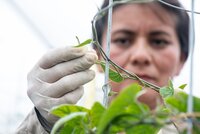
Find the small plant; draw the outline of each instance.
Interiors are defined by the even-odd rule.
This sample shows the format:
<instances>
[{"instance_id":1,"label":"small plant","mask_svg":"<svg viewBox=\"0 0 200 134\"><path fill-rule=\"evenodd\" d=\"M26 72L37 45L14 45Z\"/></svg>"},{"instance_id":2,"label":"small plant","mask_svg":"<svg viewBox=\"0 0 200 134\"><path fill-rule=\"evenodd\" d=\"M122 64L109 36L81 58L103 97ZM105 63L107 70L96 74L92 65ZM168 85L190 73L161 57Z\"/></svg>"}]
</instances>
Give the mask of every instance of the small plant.
<instances>
[{"instance_id":1,"label":"small plant","mask_svg":"<svg viewBox=\"0 0 200 134\"><path fill-rule=\"evenodd\" d=\"M190 114L187 113L187 101L188 95L182 91L176 92L171 81L170 80L168 86L162 87L161 88L157 87L156 88L149 83L139 78L135 77L129 77L129 75L121 73L117 70L118 65L114 70L110 68L109 75L110 80L117 82L120 82L128 78L139 80L141 83L141 85L137 84L133 84L122 90L115 99L113 99L110 105L106 108L98 102L94 103L94 105L90 109L80 106L66 104L56 107L51 110L51 114L60 117L60 118L55 124L52 130L51 134L57 134L55 133L66 134L115 134L120 133L133 134L155 134L162 128L167 125L173 125L175 129L173 131L177 131L182 134L186 133L187 129L187 123L188 119L192 120L193 126L193 134L200 134L200 98L193 97L194 103L194 112ZM138 97L144 92L141 91L144 86L150 87L159 92L163 99L164 104L158 104L156 108L152 111L147 105L138 101ZM85 46L93 41L89 39L75 47ZM95 63L102 66L103 70L105 70L105 63L102 61L98 61ZM183 84L178 88L182 89L187 85Z\"/></svg>"},{"instance_id":2,"label":"small plant","mask_svg":"<svg viewBox=\"0 0 200 134\"><path fill-rule=\"evenodd\" d=\"M194 113L190 114L187 114L187 99L188 95L181 91L171 96L164 98L164 105L158 105L156 109L153 111L146 105L138 101L137 98L140 96L142 87L137 84L132 84L121 92L111 103L108 108L106 108L97 102L93 105L91 109L87 109L83 107L79 106L65 104L54 108L51 113L61 118L55 124L51 133L54 134L59 132L61 134L107 134L125 133L128 134L146 134L144 133L152 134L156 134L160 129L166 125L174 125L179 133L186 133L186 128L179 129L177 123L183 125L183 126L187 123L187 119L193 119L193 134L200 134L200 99L196 97L193 97L194 101ZM163 91L162 96L166 96L167 92Z\"/></svg>"}]
</instances>

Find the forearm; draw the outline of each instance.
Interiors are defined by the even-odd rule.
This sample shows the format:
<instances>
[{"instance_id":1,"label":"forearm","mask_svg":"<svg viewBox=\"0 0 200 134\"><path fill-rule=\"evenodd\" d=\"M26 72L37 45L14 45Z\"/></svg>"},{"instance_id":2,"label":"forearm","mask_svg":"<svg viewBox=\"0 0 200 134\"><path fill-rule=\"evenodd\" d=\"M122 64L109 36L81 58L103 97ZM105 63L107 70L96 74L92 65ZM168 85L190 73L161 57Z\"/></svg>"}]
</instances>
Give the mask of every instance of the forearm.
<instances>
[{"instance_id":1,"label":"forearm","mask_svg":"<svg viewBox=\"0 0 200 134\"><path fill-rule=\"evenodd\" d=\"M20 125L17 129L15 133L18 134L48 134L43 128L40 123L37 117L36 113L34 109L32 109L32 110L27 116L25 119Z\"/></svg>"}]
</instances>

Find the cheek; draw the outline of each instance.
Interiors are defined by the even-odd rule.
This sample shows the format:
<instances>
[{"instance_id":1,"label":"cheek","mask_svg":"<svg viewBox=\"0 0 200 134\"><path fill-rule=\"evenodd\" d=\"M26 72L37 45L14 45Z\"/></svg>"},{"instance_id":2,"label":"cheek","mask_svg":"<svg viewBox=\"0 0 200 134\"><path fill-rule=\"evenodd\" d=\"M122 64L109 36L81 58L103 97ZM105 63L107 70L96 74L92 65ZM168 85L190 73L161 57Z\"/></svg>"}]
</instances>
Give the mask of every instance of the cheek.
<instances>
[{"instance_id":1,"label":"cheek","mask_svg":"<svg viewBox=\"0 0 200 134\"><path fill-rule=\"evenodd\" d=\"M110 59L117 64L122 67L124 67L126 63L126 60L123 59L127 59L127 54L128 56L127 50L122 49L111 43L110 48ZM106 34L103 34L103 38L104 40L102 42L102 46L105 53L106 53L106 39L105 41L106 37Z\"/></svg>"},{"instance_id":2,"label":"cheek","mask_svg":"<svg viewBox=\"0 0 200 134\"><path fill-rule=\"evenodd\" d=\"M119 50L117 47L116 49L112 47L110 54L110 59L113 61L118 65L123 68L126 69L126 67L129 63L128 58L129 60L128 56L129 58L129 54L128 50ZM119 83L111 82L112 88L114 91L118 92L122 89L134 82L135 82L137 81L130 80L126 80L124 81Z\"/></svg>"},{"instance_id":3,"label":"cheek","mask_svg":"<svg viewBox=\"0 0 200 134\"><path fill-rule=\"evenodd\" d=\"M180 62L180 55L179 53L181 52L174 50L176 49L171 50L173 49L168 49L168 50L161 52L157 52L157 54L154 58L155 62L155 65L160 76L159 77L167 80L167 82L170 77L174 77L176 74L178 70Z\"/></svg>"},{"instance_id":4,"label":"cheek","mask_svg":"<svg viewBox=\"0 0 200 134\"><path fill-rule=\"evenodd\" d=\"M128 65L128 59L129 53L127 51L129 50L120 50L120 49L115 47L111 47L110 54L110 59L120 66L124 68L126 65L127 63Z\"/></svg>"}]
</instances>

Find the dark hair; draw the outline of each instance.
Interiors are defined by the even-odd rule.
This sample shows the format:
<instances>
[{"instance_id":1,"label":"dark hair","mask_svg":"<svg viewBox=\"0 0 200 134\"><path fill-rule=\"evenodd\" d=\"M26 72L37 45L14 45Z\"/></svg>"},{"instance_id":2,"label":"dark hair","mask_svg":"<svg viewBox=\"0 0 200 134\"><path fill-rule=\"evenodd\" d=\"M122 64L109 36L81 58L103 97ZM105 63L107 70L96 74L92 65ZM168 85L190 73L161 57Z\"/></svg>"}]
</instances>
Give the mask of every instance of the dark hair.
<instances>
[{"instance_id":1,"label":"dark hair","mask_svg":"<svg viewBox=\"0 0 200 134\"><path fill-rule=\"evenodd\" d=\"M189 17L186 11L178 9L175 8L162 3L158 1L154 1L154 3L158 4L161 8L165 9L166 11L172 14L177 18L176 21L176 33L178 37L180 45L181 45L181 52L184 56L185 60L187 59L189 51ZM97 31L97 37L100 44L102 43L102 36L105 25L106 27L107 21L107 12L106 15L101 18L101 19L97 21L95 26ZM177 0L162 0L165 2L173 5L179 7L183 7L179 1ZM105 0L101 8L102 9L108 6L109 2L109 0ZM119 4L112 8L114 9L118 7L123 4ZM118 0L113 0L116 1L120 1Z\"/></svg>"}]
</instances>

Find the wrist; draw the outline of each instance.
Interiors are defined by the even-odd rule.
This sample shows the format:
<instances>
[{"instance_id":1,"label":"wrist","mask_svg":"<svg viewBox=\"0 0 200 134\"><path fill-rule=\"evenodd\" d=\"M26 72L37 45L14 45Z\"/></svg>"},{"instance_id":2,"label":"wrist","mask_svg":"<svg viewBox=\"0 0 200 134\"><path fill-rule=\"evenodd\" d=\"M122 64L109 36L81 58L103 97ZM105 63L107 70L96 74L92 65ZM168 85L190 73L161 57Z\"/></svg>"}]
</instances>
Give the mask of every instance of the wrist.
<instances>
[{"instance_id":1,"label":"wrist","mask_svg":"<svg viewBox=\"0 0 200 134\"><path fill-rule=\"evenodd\" d=\"M44 129L46 132L50 133L53 127L53 124L52 124L45 119L40 113L37 109L38 108L34 107L35 112L39 121L41 125Z\"/></svg>"}]
</instances>

